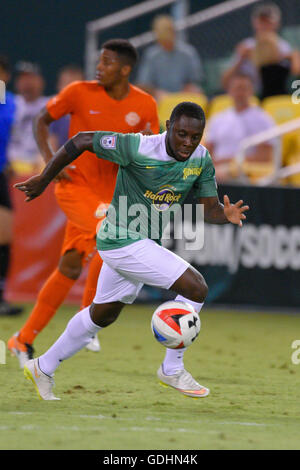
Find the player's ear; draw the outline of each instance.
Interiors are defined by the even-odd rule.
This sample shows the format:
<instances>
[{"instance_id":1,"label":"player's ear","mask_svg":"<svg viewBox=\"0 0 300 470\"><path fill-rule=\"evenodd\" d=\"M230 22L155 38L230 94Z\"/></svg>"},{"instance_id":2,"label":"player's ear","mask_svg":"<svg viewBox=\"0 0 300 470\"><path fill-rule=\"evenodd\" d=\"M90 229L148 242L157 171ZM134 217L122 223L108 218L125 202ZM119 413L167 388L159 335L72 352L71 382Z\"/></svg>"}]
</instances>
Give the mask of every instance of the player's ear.
<instances>
[{"instance_id":1,"label":"player's ear","mask_svg":"<svg viewBox=\"0 0 300 470\"><path fill-rule=\"evenodd\" d=\"M122 75L125 77L130 75L131 71L131 66L129 65L123 65L121 71Z\"/></svg>"}]
</instances>

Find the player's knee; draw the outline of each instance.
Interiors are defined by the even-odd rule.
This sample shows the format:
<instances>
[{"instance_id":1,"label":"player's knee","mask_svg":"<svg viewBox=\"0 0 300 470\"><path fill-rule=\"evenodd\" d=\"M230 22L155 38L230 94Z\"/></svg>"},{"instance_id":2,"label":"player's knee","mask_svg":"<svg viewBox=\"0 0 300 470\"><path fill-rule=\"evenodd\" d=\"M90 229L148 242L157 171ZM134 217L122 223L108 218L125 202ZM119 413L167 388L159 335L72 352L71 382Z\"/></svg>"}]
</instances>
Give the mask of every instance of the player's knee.
<instances>
[{"instance_id":1,"label":"player's knee","mask_svg":"<svg viewBox=\"0 0 300 470\"><path fill-rule=\"evenodd\" d=\"M82 267L82 263L80 254L75 251L71 251L73 252L68 252L61 257L59 264L59 270L62 274L70 279L74 280L78 279L81 273Z\"/></svg>"},{"instance_id":2,"label":"player's knee","mask_svg":"<svg viewBox=\"0 0 300 470\"><path fill-rule=\"evenodd\" d=\"M68 278L73 280L77 280L79 277L81 273L81 265L80 267L68 266L59 266L59 270L61 273L62 274Z\"/></svg>"},{"instance_id":3,"label":"player's knee","mask_svg":"<svg viewBox=\"0 0 300 470\"><path fill-rule=\"evenodd\" d=\"M91 318L94 323L100 327L104 328L108 326L114 322L118 317L120 312L121 311L113 308L109 308L107 304L96 304L92 303L90 308L90 312Z\"/></svg>"},{"instance_id":4,"label":"player's knee","mask_svg":"<svg viewBox=\"0 0 300 470\"><path fill-rule=\"evenodd\" d=\"M200 279L191 286L188 299L189 298L193 301L199 303L203 303L208 293L208 287L204 279Z\"/></svg>"}]
</instances>

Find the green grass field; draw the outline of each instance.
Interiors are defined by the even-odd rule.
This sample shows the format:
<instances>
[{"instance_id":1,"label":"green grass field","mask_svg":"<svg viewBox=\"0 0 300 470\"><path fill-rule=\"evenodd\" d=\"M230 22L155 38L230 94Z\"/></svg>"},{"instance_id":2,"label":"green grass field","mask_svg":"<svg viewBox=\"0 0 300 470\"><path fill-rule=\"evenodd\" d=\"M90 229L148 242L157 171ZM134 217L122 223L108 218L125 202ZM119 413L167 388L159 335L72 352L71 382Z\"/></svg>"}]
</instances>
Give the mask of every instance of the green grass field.
<instances>
[{"instance_id":1,"label":"green grass field","mask_svg":"<svg viewBox=\"0 0 300 470\"><path fill-rule=\"evenodd\" d=\"M6 364L0 365L0 449L142 449L146 450L177 449L300 449L300 365L294 365L291 360L293 340L300 339L300 316L276 313L203 310L201 314L202 328L198 339L185 354L185 366L200 383L210 388L212 395L203 399L193 399L182 396L174 390L161 387L156 378L156 371L164 355L164 348L155 341L150 330L150 320L154 307L134 305L126 308L116 323L100 333L102 352L95 353L84 350L61 365L55 376L56 385L55 394L62 399L58 402L39 401L31 383L26 381L16 359L7 354ZM64 329L68 320L75 312L74 307L63 307L35 342L37 355L43 353ZM16 318L0 318L0 339L7 340L23 323L29 310L29 305L26 313Z\"/></svg>"}]
</instances>

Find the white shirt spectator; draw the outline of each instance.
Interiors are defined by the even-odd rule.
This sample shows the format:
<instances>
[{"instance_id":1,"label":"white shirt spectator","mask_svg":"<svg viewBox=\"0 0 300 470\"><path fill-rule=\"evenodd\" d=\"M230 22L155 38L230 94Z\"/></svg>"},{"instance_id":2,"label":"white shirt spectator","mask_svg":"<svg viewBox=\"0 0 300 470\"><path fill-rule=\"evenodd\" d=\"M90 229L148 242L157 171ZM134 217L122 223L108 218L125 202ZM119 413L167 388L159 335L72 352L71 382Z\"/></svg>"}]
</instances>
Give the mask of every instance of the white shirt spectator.
<instances>
[{"instance_id":1,"label":"white shirt spectator","mask_svg":"<svg viewBox=\"0 0 300 470\"><path fill-rule=\"evenodd\" d=\"M39 151L34 138L32 126L33 120L45 105L50 98L43 96L31 102L26 102L22 95L16 95L15 97L16 111L10 141L8 147L8 158L11 163L15 161L20 161L35 165L39 163Z\"/></svg>"},{"instance_id":2,"label":"white shirt spectator","mask_svg":"<svg viewBox=\"0 0 300 470\"><path fill-rule=\"evenodd\" d=\"M275 125L273 120L267 113L257 106L250 106L243 111L238 112L233 108L226 110L215 115L208 123L205 139L206 144L214 144L214 160L219 161L234 157L238 151L242 140L253 135L268 129ZM275 145L276 141L273 139L267 143ZM248 154L254 151L250 148Z\"/></svg>"}]
</instances>

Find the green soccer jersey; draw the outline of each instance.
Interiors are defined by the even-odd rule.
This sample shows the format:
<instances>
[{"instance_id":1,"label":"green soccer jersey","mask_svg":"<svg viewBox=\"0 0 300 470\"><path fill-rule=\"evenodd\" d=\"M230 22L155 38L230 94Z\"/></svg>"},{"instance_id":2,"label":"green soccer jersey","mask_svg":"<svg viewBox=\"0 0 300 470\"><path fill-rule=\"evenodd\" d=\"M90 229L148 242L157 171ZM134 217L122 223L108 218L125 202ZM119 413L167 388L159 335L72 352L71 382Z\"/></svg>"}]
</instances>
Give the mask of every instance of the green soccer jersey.
<instances>
[{"instance_id":1,"label":"green soccer jersey","mask_svg":"<svg viewBox=\"0 0 300 470\"><path fill-rule=\"evenodd\" d=\"M215 178L215 172L210 155L206 148L201 145L198 146L189 159L181 163L167 154L165 141L166 133L148 136L140 134L125 134L106 132L96 132L93 139L94 151L99 158L107 159L120 165L117 178L113 199L97 235L97 249L102 250L108 250L123 247L141 239L150 238L160 243L163 231L170 220L170 213L178 211L192 188L195 197L210 197L217 196L217 190Z\"/></svg>"}]
</instances>

